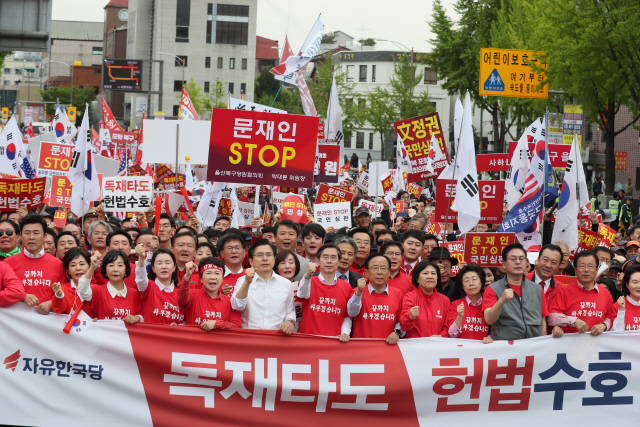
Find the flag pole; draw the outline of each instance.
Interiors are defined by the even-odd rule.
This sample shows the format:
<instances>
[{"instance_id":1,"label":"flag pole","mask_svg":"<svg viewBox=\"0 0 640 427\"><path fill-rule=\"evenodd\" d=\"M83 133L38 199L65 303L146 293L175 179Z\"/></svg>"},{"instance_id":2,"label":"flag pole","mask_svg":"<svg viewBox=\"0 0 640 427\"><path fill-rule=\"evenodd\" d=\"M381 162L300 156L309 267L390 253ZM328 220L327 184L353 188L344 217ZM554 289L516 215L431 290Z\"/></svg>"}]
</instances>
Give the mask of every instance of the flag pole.
<instances>
[{"instance_id":1,"label":"flag pole","mask_svg":"<svg viewBox=\"0 0 640 427\"><path fill-rule=\"evenodd\" d=\"M578 222L577 220L578 228L578 249L576 253L580 252L581 246L581 229L580 225L581 213L581 208L580 187L580 183L577 179L576 186L576 190L578 205ZM577 168L578 162L578 154L579 144L576 144L575 149L575 164ZM574 130L574 141L577 142L577 134ZM575 171L578 172L580 171Z\"/></svg>"},{"instance_id":2,"label":"flag pole","mask_svg":"<svg viewBox=\"0 0 640 427\"><path fill-rule=\"evenodd\" d=\"M546 213L546 209L545 198L547 190L548 182L548 177L547 164L549 163L548 156L549 156L548 149L548 106L545 113L545 136L544 134L545 142L545 153L543 186L542 201L542 219L540 227L541 243L542 247L544 244L544 226Z\"/></svg>"},{"instance_id":3,"label":"flag pole","mask_svg":"<svg viewBox=\"0 0 640 427\"><path fill-rule=\"evenodd\" d=\"M82 205L82 211L83 213L80 218L81 220L80 231L84 233L83 230L83 219L86 213L84 207L85 200L86 194L85 195L86 176L87 162L86 139L86 134L81 137L84 139L84 144L85 146L83 150L84 157L83 166L83 182ZM85 104L85 114L89 113L88 112L88 104ZM84 121L84 114L83 119ZM85 245L86 247L86 240ZM82 129L82 124L81 127Z\"/></svg>"}]
</instances>

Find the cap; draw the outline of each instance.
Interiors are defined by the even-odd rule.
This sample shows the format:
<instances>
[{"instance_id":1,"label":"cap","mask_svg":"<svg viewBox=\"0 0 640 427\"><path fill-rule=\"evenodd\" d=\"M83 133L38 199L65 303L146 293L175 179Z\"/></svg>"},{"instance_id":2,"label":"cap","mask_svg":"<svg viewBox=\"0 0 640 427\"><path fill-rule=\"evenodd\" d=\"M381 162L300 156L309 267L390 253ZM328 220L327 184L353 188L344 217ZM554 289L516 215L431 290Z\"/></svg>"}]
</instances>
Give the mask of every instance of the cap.
<instances>
[{"instance_id":1,"label":"cap","mask_svg":"<svg viewBox=\"0 0 640 427\"><path fill-rule=\"evenodd\" d=\"M430 260L448 259L451 263L453 267L454 266L458 264L458 259L453 257L452 258L448 249L443 247L436 247L430 252L429 259Z\"/></svg>"},{"instance_id":2,"label":"cap","mask_svg":"<svg viewBox=\"0 0 640 427\"><path fill-rule=\"evenodd\" d=\"M639 248L640 248L640 243L637 241L629 241L626 246L628 249L631 246L635 246Z\"/></svg>"},{"instance_id":3,"label":"cap","mask_svg":"<svg viewBox=\"0 0 640 427\"><path fill-rule=\"evenodd\" d=\"M625 256L626 254L626 249L622 247L613 246L612 248L611 248L614 253L622 252Z\"/></svg>"},{"instance_id":4,"label":"cap","mask_svg":"<svg viewBox=\"0 0 640 427\"><path fill-rule=\"evenodd\" d=\"M598 211L602 211L601 213L602 219L603 217L603 222L608 223L616 220L616 216L608 209L603 209Z\"/></svg>"},{"instance_id":5,"label":"cap","mask_svg":"<svg viewBox=\"0 0 640 427\"><path fill-rule=\"evenodd\" d=\"M399 217L403 217L401 218L407 219L411 216L409 216L409 213L405 212L398 212L400 213L396 214L396 218Z\"/></svg>"},{"instance_id":6,"label":"cap","mask_svg":"<svg viewBox=\"0 0 640 427\"><path fill-rule=\"evenodd\" d=\"M118 225L120 225L122 222L123 221L119 218L115 216L112 216L107 219L108 224L109 223L112 223Z\"/></svg>"},{"instance_id":7,"label":"cap","mask_svg":"<svg viewBox=\"0 0 640 427\"><path fill-rule=\"evenodd\" d=\"M361 214L365 213L368 215L370 215L369 211L367 207L361 206L362 207L358 207L356 211L356 216L360 215Z\"/></svg>"},{"instance_id":8,"label":"cap","mask_svg":"<svg viewBox=\"0 0 640 427\"><path fill-rule=\"evenodd\" d=\"M97 216L97 211L96 213L95 207L90 207L88 211L83 215L84 217L91 216Z\"/></svg>"},{"instance_id":9,"label":"cap","mask_svg":"<svg viewBox=\"0 0 640 427\"><path fill-rule=\"evenodd\" d=\"M622 272L622 266L621 262L616 259L613 259L609 268L610 272L611 271L617 270L618 272Z\"/></svg>"},{"instance_id":10,"label":"cap","mask_svg":"<svg viewBox=\"0 0 640 427\"><path fill-rule=\"evenodd\" d=\"M44 209L40 214L41 216L46 217L54 218L55 217L46 211Z\"/></svg>"}]
</instances>

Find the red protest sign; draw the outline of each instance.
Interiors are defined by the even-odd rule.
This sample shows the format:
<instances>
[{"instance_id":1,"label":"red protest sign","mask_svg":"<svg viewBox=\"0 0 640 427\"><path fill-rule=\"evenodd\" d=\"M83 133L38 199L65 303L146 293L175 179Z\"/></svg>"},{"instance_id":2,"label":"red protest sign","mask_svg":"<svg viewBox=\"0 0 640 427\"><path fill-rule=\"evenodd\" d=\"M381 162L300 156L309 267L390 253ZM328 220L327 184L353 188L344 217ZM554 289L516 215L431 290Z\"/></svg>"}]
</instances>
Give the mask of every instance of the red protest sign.
<instances>
[{"instance_id":1,"label":"red protest sign","mask_svg":"<svg viewBox=\"0 0 640 427\"><path fill-rule=\"evenodd\" d=\"M230 198L221 198L220 201L218 211L218 216L229 217L233 216L232 215L232 211L231 202Z\"/></svg>"},{"instance_id":2,"label":"red protest sign","mask_svg":"<svg viewBox=\"0 0 640 427\"><path fill-rule=\"evenodd\" d=\"M443 243L443 247L448 249L450 253L452 258L456 258L458 260L458 264L456 266L452 266L452 271L451 275L454 276L458 273L460 269L459 264L463 260L464 256L464 251L465 243L462 241L457 241L455 242L447 242Z\"/></svg>"},{"instance_id":3,"label":"red protest sign","mask_svg":"<svg viewBox=\"0 0 640 427\"><path fill-rule=\"evenodd\" d=\"M176 189L175 182L175 176L174 174L170 175L170 176L162 178L163 185L165 189L173 190ZM178 177L178 187L176 188L183 188L185 185L185 178L184 174L180 174Z\"/></svg>"},{"instance_id":4,"label":"red protest sign","mask_svg":"<svg viewBox=\"0 0 640 427\"><path fill-rule=\"evenodd\" d=\"M398 121L393 123L397 135L401 137L405 146L409 158L411 162L411 169L405 182L414 182L426 179L430 179L438 176L448 163L449 159L442 129L440 123L438 113L433 113L422 116ZM436 159L434 173L428 173L426 170L430 147L431 134L434 134L445 159Z\"/></svg>"},{"instance_id":5,"label":"red protest sign","mask_svg":"<svg viewBox=\"0 0 640 427\"><path fill-rule=\"evenodd\" d=\"M598 233L603 237L599 244L600 246L604 246L610 249L613 245L613 241L615 237L616 232L610 227L604 224L600 223L598 227Z\"/></svg>"},{"instance_id":6,"label":"red protest sign","mask_svg":"<svg viewBox=\"0 0 640 427\"><path fill-rule=\"evenodd\" d=\"M506 246L515 242L515 233L466 233L465 238L465 244L464 261L468 264L475 263L482 267L498 267L502 266L502 251Z\"/></svg>"},{"instance_id":7,"label":"red protest sign","mask_svg":"<svg viewBox=\"0 0 640 427\"><path fill-rule=\"evenodd\" d=\"M386 174L381 180L383 191L383 195L386 195L393 187L393 178L390 174Z\"/></svg>"},{"instance_id":8,"label":"red protest sign","mask_svg":"<svg viewBox=\"0 0 640 427\"><path fill-rule=\"evenodd\" d=\"M420 198L424 188L414 183L410 183L406 185L406 191L411 194L412 194L418 199Z\"/></svg>"},{"instance_id":9,"label":"red protest sign","mask_svg":"<svg viewBox=\"0 0 640 427\"><path fill-rule=\"evenodd\" d=\"M317 138L320 140L325 139L325 130L324 123L319 123L318 126L318 133ZM339 149L339 146L338 147Z\"/></svg>"},{"instance_id":10,"label":"red protest sign","mask_svg":"<svg viewBox=\"0 0 640 427\"><path fill-rule=\"evenodd\" d=\"M22 207L28 210L34 209L38 206L43 203L44 195L45 191L46 177L31 179L0 179L0 211L12 211Z\"/></svg>"},{"instance_id":11,"label":"red protest sign","mask_svg":"<svg viewBox=\"0 0 640 427\"><path fill-rule=\"evenodd\" d=\"M138 165L133 165L128 168L128 172L130 176L141 176L146 174L145 170L140 166Z\"/></svg>"},{"instance_id":12,"label":"red protest sign","mask_svg":"<svg viewBox=\"0 0 640 427\"><path fill-rule=\"evenodd\" d=\"M506 171L509 169L510 157L510 153L496 153L494 154L480 154L476 156L476 163L477 171Z\"/></svg>"},{"instance_id":13,"label":"red protest sign","mask_svg":"<svg viewBox=\"0 0 640 427\"><path fill-rule=\"evenodd\" d=\"M62 228L66 225L67 219L67 212L65 211L56 211L54 215L54 221L53 221L56 228Z\"/></svg>"},{"instance_id":14,"label":"red protest sign","mask_svg":"<svg viewBox=\"0 0 640 427\"><path fill-rule=\"evenodd\" d=\"M578 251L591 250L595 247L598 246L603 236L599 233L584 229L578 227L579 243L580 241L578 248L571 252L570 259L573 260L575 255Z\"/></svg>"},{"instance_id":15,"label":"red protest sign","mask_svg":"<svg viewBox=\"0 0 640 427\"><path fill-rule=\"evenodd\" d=\"M307 208L303 201L301 197L297 195L290 195L285 198L281 206L281 219L289 219L294 222L299 223L306 224L308 220L308 213Z\"/></svg>"},{"instance_id":16,"label":"red protest sign","mask_svg":"<svg viewBox=\"0 0 640 427\"><path fill-rule=\"evenodd\" d=\"M481 219L478 223L487 224L494 224L502 222L502 218L505 181L485 180L480 180L479 182L481 213ZM454 180L452 185L450 180L439 179L437 183L438 189L436 193L436 207L434 215L437 222L445 222L446 220L450 191L454 191L451 200L451 205L455 198L457 180ZM457 212L451 209L449 211L449 222L457 222Z\"/></svg>"},{"instance_id":17,"label":"red protest sign","mask_svg":"<svg viewBox=\"0 0 640 427\"><path fill-rule=\"evenodd\" d=\"M156 167L156 171L155 172L157 177L159 181L166 177L173 175L173 173L169 166L166 164L161 164Z\"/></svg>"},{"instance_id":18,"label":"red protest sign","mask_svg":"<svg viewBox=\"0 0 640 427\"><path fill-rule=\"evenodd\" d=\"M112 129L114 130L110 130L111 140L112 143L121 144L130 144L134 142L136 138L134 133L126 131Z\"/></svg>"},{"instance_id":19,"label":"red protest sign","mask_svg":"<svg viewBox=\"0 0 640 427\"><path fill-rule=\"evenodd\" d=\"M50 177L55 175L64 176L68 174L74 147L73 145L62 144L42 141L40 147L38 166L38 176L48 176Z\"/></svg>"},{"instance_id":20,"label":"red protest sign","mask_svg":"<svg viewBox=\"0 0 640 427\"><path fill-rule=\"evenodd\" d=\"M318 122L318 117L254 112L230 109L214 109L212 117L207 181L225 181L250 184L292 186L307 188L312 186L315 162Z\"/></svg>"},{"instance_id":21,"label":"red protest sign","mask_svg":"<svg viewBox=\"0 0 640 427\"><path fill-rule=\"evenodd\" d=\"M347 202L351 202L354 196L353 193L344 190L339 188L334 187L324 184L320 184L316 198L316 203L326 203Z\"/></svg>"},{"instance_id":22,"label":"red protest sign","mask_svg":"<svg viewBox=\"0 0 640 427\"><path fill-rule=\"evenodd\" d=\"M52 179L51 192L49 204L53 207L60 207L71 208L71 201L72 187L71 183L67 177L54 176Z\"/></svg>"},{"instance_id":23,"label":"red protest sign","mask_svg":"<svg viewBox=\"0 0 640 427\"><path fill-rule=\"evenodd\" d=\"M561 144L548 144L549 157L550 161L552 167L557 168L566 168L567 162L570 152L571 144L567 145ZM517 142L509 142L509 159L511 159L517 145ZM529 155L529 159L531 160L534 150L534 143L528 143Z\"/></svg>"},{"instance_id":24,"label":"red protest sign","mask_svg":"<svg viewBox=\"0 0 640 427\"><path fill-rule=\"evenodd\" d=\"M437 222L435 220L435 215L432 215L426 225L424 231L428 234L432 234L436 236L437 237L441 238L442 229L441 225Z\"/></svg>"},{"instance_id":25,"label":"red protest sign","mask_svg":"<svg viewBox=\"0 0 640 427\"><path fill-rule=\"evenodd\" d=\"M318 144L318 157L319 167L318 174L314 176L314 182L334 183L338 183L339 179L338 174L340 147L339 145L332 145Z\"/></svg>"}]
</instances>

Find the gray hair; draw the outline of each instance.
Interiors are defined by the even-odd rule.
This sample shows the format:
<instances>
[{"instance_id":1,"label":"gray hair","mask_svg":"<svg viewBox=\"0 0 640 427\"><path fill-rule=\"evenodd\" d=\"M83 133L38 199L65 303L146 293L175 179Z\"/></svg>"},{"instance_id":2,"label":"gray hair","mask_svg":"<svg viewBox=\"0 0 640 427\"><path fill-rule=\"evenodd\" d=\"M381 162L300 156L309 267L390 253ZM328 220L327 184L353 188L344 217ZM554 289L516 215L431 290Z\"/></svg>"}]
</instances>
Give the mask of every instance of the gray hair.
<instances>
[{"instance_id":1,"label":"gray hair","mask_svg":"<svg viewBox=\"0 0 640 427\"><path fill-rule=\"evenodd\" d=\"M408 222L407 224L411 224L410 223L415 221L419 221L421 225L420 230L424 230L425 226L425 222L422 219L418 218L411 218Z\"/></svg>"},{"instance_id":2,"label":"gray hair","mask_svg":"<svg viewBox=\"0 0 640 427\"><path fill-rule=\"evenodd\" d=\"M112 229L111 225L104 221L98 220L93 222L89 229L88 234L88 238L91 239L93 232L98 225L103 225L106 229L108 234L112 233L113 231L113 227Z\"/></svg>"},{"instance_id":3,"label":"gray hair","mask_svg":"<svg viewBox=\"0 0 640 427\"><path fill-rule=\"evenodd\" d=\"M333 245L337 246L342 243L347 243L353 246L355 252L359 251L358 250L358 247L354 239L351 237L344 235L339 235L334 238L333 242Z\"/></svg>"}]
</instances>

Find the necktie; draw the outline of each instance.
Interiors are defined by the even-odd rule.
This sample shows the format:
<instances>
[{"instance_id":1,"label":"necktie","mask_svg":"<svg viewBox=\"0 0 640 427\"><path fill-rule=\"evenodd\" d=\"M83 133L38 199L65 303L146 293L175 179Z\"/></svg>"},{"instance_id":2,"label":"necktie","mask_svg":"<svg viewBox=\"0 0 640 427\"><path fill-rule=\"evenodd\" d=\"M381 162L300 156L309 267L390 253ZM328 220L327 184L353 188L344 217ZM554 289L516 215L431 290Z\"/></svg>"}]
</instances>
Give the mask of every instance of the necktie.
<instances>
[{"instance_id":1,"label":"necktie","mask_svg":"<svg viewBox=\"0 0 640 427\"><path fill-rule=\"evenodd\" d=\"M348 282L348 280L347 276L343 274L343 275L340 276L340 279Z\"/></svg>"},{"instance_id":2,"label":"necktie","mask_svg":"<svg viewBox=\"0 0 640 427\"><path fill-rule=\"evenodd\" d=\"M412 270L412 266L408 264L406 264L405 267L405 273L406 275L410 275Z\"/></svg>"}]
</instances>

